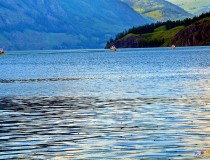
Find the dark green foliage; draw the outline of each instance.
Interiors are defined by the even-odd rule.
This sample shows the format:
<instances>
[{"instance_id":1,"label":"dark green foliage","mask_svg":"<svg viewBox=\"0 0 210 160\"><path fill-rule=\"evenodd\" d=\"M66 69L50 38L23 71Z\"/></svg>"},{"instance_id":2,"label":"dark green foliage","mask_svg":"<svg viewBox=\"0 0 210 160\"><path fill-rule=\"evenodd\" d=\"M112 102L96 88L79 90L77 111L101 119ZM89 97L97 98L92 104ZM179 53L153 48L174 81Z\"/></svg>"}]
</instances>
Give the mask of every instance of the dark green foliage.
<instances>
[{"instance_id":1,"label":"dark green foliage","mask_svg":"<svg viewBox=\"0 0 210 160\"><path fill-rule=\"evenodd\" d=\"M126 35L127 33L128 35L128 31L126 30L122 32L118 34L117 33L115 40L120 39Z\"/></svg>"},{"instance_id":2,"label":"dark green foliage","mask_svg":"<svg viewBox=\"0 0 210 160\"><path fill-rule=\"evenodd\" d=\"M114 41L111 37L109 41L109 42L106 43L106 48L110 48L114 43Z\"/></svg>"}]
</instances>

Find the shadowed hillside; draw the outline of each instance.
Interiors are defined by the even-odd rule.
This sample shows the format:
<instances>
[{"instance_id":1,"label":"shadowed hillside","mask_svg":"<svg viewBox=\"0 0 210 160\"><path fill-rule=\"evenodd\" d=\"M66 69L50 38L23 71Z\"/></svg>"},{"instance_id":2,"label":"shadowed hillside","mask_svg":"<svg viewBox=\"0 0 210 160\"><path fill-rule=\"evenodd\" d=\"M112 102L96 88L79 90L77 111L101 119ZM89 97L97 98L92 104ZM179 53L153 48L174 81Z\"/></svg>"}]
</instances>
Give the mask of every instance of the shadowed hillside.
<instances>
[{"instance_id":1,"label":"shadowed hillside","mask_svg":"<svg viewBox=\"0 0 210 160\"><path fill-rule=\"evenodd\" d=\"M172 41L171 43L176 45L179 46L206 46L206 45L210 46L210 17L208 17L200 20L187 27L179 32Z\"/></svg>"},{"instance_id":2,"label":"shadowed hillside","mask_svg":"<svg viewBox=\"0 0 210 160\"><path fill-rule=\"evenodd\" d=\"M99 48L103 47L107 39L108 38L125 29L133 26L142 25L151 21L143 17L134 11L128 6L119 0L98 0L96 1L84 0L19 0L8 0L4 1L0 1L0 47L4 47L6 49L16 50L33 49L55 49L78 48Z\"/></svg>"}]
</instances>

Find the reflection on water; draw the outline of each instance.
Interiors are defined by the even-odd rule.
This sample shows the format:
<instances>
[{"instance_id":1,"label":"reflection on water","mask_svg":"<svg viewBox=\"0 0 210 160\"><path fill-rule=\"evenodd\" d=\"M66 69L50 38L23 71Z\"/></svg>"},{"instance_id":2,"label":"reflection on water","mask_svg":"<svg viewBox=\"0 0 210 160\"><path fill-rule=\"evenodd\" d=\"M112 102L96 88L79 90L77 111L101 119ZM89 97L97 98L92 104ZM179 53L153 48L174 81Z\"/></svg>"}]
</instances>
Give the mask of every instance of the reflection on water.
<instances>
[{"instance_id":1,"label":"reflection on water","mask_svg":"<svg viewBox=\"0 0 210 160\"><path fill-rule=\"evenodd\" d=\"M4 159L12 158L37 159L47 158L76 159L113 159L123 157L127 159L154 158L192 158L194 150L206 149L210 147L210 101L209 97L197 97L169 98L165 97L161 98L112 99L102 99L95 97L30 97L25 98L21 97L0 98L1 113L0 144L1 151L0 156Z\"/></svg>"},{"instance_id":2,"label":"reflection on water","mask_svg":"<svg viewBox=\"0 0 210 160\"><path fill-rule=\"evenodd\" d=\"M86 159L90 160L97 159L194 159L194 150L206 150L210 148L210 47L190 47L173 50L165 48L143 49L123 49L113 54L105 50L86 50L42 51L10 52L0 57L0 159Z\"/></svg>"}]
</instances>

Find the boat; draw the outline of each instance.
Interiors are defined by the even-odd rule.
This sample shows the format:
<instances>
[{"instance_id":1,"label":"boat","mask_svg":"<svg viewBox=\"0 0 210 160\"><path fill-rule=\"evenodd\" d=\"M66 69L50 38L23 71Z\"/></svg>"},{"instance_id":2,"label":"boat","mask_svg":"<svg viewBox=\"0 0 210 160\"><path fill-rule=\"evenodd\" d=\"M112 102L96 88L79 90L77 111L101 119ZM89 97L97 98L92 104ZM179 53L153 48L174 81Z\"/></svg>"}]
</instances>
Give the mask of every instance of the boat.
<instances>
[{"instance_id":1,"label":"boat","mask_svg":"<svg viewBox=\"0 0 210 160\"><path fill-rule=\"evenodd\" d=\"M177 48L176 47L174 44L170 47L173 49Z\"/></svg>"},{"instance_id":2,"label":"boat","mask_svg":"<svg viewBox=\"0 0 210 160\"><path fill-rule=\"evenodd\" d=\"M4 50L2 49L0 49L0 54L4 54Z\"/></svg>"},{"instance_id":3,"label":"boat","mask_svg":"<svg viewBox=\"0 0 210 160\"><path fill-rule=\"evenodd\" d=\"M117 49L113 44L110 48L111 51L117 51Z\"/></svg>"}]
</instances>

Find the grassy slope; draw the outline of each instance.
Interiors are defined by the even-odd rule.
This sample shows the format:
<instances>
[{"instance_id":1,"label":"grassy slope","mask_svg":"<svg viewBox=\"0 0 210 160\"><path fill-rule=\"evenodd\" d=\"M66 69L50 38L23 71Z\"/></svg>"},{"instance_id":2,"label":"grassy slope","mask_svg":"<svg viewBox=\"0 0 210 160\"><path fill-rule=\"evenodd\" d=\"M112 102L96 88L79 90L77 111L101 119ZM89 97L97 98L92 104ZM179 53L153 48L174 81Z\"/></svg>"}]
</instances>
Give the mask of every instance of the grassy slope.
<instances>
[{"instance_id":1,"label":"grassy slope","mask_svg":"<svg viewBox=\"0 0 210 160\"><path fill-rule=\"evenodd\" d=\"M180 26L173 28L169 30L168 29L167 31L165 26L162 26L156 29L155 30L153 33L144 34L143 37L144 35L145 39L149 41L157 39L158 40L160 40L164 39L164 43L163 46L168 46L170 42L179 31L185 28L184 26Z\"/></svg>"},{"instance_id":2,"label":"grassy slope","mask_svg":"<svg viewBox=\"0 0 210 160\"><path fill-rule=\"evenodd\" d=\"M198 15L196 14L201 14L203 12L210 11L210 0L166 0L172 3L181 7L190 13L193 14Z\"/></svg>"},{"instance_id":3,"label":"grassy slope","mask_svg":"<svg viewBox=\"0 0 210 160\"><path fill-rule=\"evenodd\" d=\"M164 39L164 44L161 46L169 46L169 45L171 41L177 33L181 30L185 28L184 26L180 26L173 28L169 30L168 29L167 31L165 26L162 26L157 28L153 31L155 32L140 35L136 34L132 34L132 33L128 34L122 38L125 39L126 39L130 37L137 39L139 41L141 41L142 40L147 42L155 40L160 40ZM123 40L121 39L117 40L119 41Z\"/></svg>"}]
</instances>

